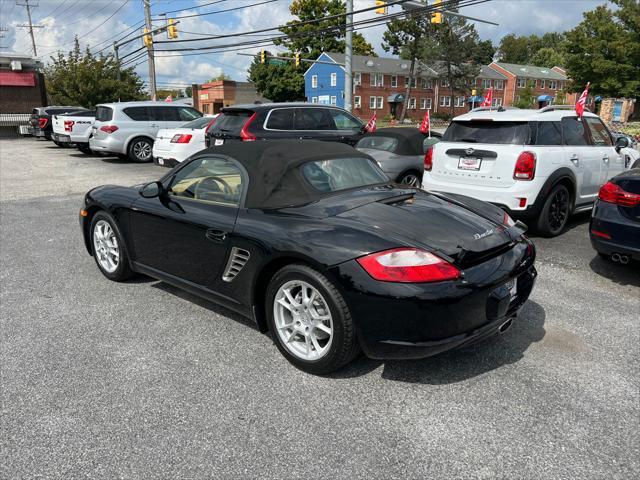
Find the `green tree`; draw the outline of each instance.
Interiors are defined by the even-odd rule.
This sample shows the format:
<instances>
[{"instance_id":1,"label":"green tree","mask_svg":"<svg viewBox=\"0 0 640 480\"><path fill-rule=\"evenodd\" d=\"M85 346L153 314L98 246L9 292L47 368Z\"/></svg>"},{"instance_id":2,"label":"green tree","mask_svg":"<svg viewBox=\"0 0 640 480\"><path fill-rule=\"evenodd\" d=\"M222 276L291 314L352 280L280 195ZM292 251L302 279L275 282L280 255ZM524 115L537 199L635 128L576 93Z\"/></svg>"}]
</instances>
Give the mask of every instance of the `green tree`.
<instances>
[{"instance_id":1,"label":"green tree","mask_svg":"<svg viewBox=\"0 0 640 480\"><path fill-rule=\"evenodd\" d=\"M550 68L554 66L564 66L565 62L566 41L564 33L548 32L541 36L536 35L522 36L511 34L504 36L501 41L497 51L498 57L501 61L506 63L525 64L540 66Z\"/></svg>"},{"instance_id":2,"label":"green tree","mask_svg":"<svg viewBox=\"0 0 640 480\"><path fill-rule=\"evenodd\" d=\"M156 97L158 100L162 100L169 96L170 96L175 99L176 98L180 98L182 93L180 89L156 89Z\"/></svg>"},{"instance_id":3,"label":"green tree","mask_svg":"<svg viewBox=\"0 0 640 480\"><path fill-rule=\"evenodd\" d=\"M45 69L45 75L48 94L53 104L72 105L80 105L87 108L92 108L97 104L105 102L140 100L144 99L147 95L144 90L143 82L132 68L122 69L120 65L111 54L104 56L95 56L88 50L83 54L80 50L79 44L76 37L74 49L66 55L59 53L57 57L51 57L52 62ZM118 80L118 69L120 69L120 80Z\"/></svg>"},{"instance_id":4,"label":"green tree","mask_svg":"<svg viewBox=\"0 0 640 480\"><path fill-rule=\"evenodd\" d=\"M430 17L421 13L393 19L387 22L387 29L383 35L383 42L382 46L385 51L392 53L410 61L409 77L412 80L407 83L405 90L405 100L399 119L401 123L405 120L413 80L419 75L421 64L418 59L422 51L422 39L426 36L433 34L434 29L430 22Z\"/></svg>"},{"instance_id":5,"label":"green tree","mask_svg":"<svg viewBox=\"0 0 640 480\"><path fill-rule=\"evenodd\" d=\"M529 39L525 36L518 36L514 34L509 34L501 38L500 44L497 51L500 61L507 63L524 64L528 62L530 52L529 51Z\"/></svg>"},{"instance_id":6,"label":"green tree","mask_svg":"<svg viewBox=\"0 0 640 480\"><path fill-rule=\"evenodd\" d=\"M533 93L533 82L529 82L523 89L519 91L519 98L514 104L515 107L525 109L529 109L533 107L534 103L535 97Z\"/></svg>"},{"instance_id":7,"label":"green tree","mask_svg":"<svg viewBox=\"0 0 640 480\"><path fill-rule=\"evenodd\" d=\"M535 52L529 59L527 63L537 66L551 68L555 66L560 66L564 67L566 64L566 57L563 50L548 47L544 47Z\"/></svg>"},{"instance_id":8,"label":"green tree","mask_svg":"<svg viewBox=\"0 0 640 480\"><path fill-rule=\"evenodd\" d=\"M256 55L249 69L249 75L248 79L255 84L256 89L260 94L274 102L305 100L304 85L304 78L301 73L299 68L296 68L294 64L290 63L279 65L268 63L262 64L260 61L260 55Z\"/></svg>"},{"instance_id":9,"label":"green tree","mask_svg":"<svg viewBox=\"0 0 640 480\"><path fill-rule=\"evenodd\" d=\"M570 88L574 92L582 91L587 82L591 82L591 91L604 96L615 97L640 97L640 3L635 0L613 0L620 7L614 12L606 6L599 6L594 10L584 13L584 20L576 27L567 33L567 73L574 80Z\"/></svg>"},{"instance_id":10,"label":"green tree","mask_svg":"<svg viewBox=\"0 0 640 480\"><path fill-rule=\"evenodd\" d=\"M185 88L185 96L189 98L192 97L192 88L193 87L189 86Z\"/></svg>"},{"instance_id":11,"label":"green tree","mask_svg":"<svg viewBox=\"0 0 640 480\"><path fill-rule=\"evenodd\" d=\"M209 83L217 81L230 80L231 80L231 77L223 72L220 73L220 74L212 78L206 82L204 83Z\"/></svg>"},{"instance_id":12,"label":"green tree","mask_svg":"<svg viewBox=\"0 0 640 480\"><path fill-rule=\"evenodd\" d=\"M485 40L483 41L479 41L473 45L472 50L468 54L471 61L479 65L487 65L491 63L496 53L496 49L493 45L491 40Z\"/></svg>"}]
</instances>

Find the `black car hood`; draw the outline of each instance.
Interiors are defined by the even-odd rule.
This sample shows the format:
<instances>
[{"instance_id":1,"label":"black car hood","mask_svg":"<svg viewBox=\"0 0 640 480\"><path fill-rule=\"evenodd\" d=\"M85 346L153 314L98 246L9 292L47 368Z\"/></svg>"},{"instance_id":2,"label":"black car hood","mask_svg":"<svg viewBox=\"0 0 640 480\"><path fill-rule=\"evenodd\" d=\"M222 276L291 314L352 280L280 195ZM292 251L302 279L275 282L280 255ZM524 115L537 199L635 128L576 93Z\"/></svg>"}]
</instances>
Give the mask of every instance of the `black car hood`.
<instances>
[{"instance_id":1,"label":"black car hood","mask_svg":"<svg viewBox=\"0 0 640 480\"><path fill-rule=\"evenodd\" d=\"M361 228L378 233L382 237L402 245L413 246L443 253L459 262L488 254L508 247L522 235L525 229L517 226L511 228L503 224L504 213L497 207L462 196L448 197L444 195L437 195L414 189L413 194L371 202L337 215L338 218L358 223Z\"/></svg>"}]
</instances>

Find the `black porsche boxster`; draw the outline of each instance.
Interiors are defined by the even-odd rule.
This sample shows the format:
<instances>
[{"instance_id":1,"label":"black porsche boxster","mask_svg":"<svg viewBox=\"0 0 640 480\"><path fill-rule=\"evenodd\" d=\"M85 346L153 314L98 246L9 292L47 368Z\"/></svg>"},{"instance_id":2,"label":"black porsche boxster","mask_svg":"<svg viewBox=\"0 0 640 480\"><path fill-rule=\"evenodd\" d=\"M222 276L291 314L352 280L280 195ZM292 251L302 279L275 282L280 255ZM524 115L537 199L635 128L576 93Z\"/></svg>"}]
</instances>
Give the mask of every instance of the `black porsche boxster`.
<instances>
[{"instance_id":1,"label":"black porsche boxster","mask_svg":"<svg viewBox=\"0 0 640 480\"><path fill-rule=\"evenodd\" d=\"M428 192L392 183L369 156L343 144L311 141L274 141L230 144L202 151L166 174L161 180L136 187L102 186L87 192L80 214L81 229L87 249L106 278L122 282L137 271L207 298L255 320L261 331L268 331L285 358L303 370L318 374L329 373L350 361L362 349L369 357L391 359L424 357L471 343L509 328L533 287L536 276L534 246L524 235L524 225L513 222L500 208L463 196Z\"/></svg>"}]
</instances>

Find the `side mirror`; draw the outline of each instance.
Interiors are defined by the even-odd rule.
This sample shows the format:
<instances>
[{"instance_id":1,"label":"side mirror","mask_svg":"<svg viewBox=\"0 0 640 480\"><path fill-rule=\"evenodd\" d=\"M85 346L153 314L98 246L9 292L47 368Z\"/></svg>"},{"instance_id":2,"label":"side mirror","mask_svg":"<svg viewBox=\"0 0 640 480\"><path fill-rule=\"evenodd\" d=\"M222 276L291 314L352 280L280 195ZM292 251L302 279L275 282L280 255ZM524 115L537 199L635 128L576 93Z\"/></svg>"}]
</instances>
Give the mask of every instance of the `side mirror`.
<instances>
[{"instance_id":1,"label":"side mirror","mask_svg":"<svg viewBox=\"0 0 640 480\"><path fill-rule=\"evenodd\" d=\"M625 136L621 136L617 138L615 145L616 150L618 151L623 148L628 148L630 145L629 139Z\"/></svg>"},{"instance_id":2,"label":"side mirror","mask_svg":"<svg viewBox=\"0 0 640 480\"><path fill-rule=\"evenodd\" d=\"M147 198L152 198L159 197L164 191L164 187L162 183L158 181L154 181L156 182L151 182L144 185L140 188L139 192L142 197Z\"/></svg>"}]
</instances>

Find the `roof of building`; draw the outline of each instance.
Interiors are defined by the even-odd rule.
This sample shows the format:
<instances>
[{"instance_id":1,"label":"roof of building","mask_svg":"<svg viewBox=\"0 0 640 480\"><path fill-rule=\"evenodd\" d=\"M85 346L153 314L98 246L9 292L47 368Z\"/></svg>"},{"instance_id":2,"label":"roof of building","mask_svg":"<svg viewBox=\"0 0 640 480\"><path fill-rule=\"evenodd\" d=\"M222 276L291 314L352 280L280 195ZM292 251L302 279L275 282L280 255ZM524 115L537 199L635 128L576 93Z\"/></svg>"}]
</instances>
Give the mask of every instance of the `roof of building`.
<instances>
[{"instance_id":1,"label":"roof of building","mask_svg":"<svg viewBox=\"0 0 640 480\"><path fill-rule=\"evenodd\" d=\"M411 61L402 59L364 56L360 55L353 55L352 62L352 70L355 72L393 74L409 73ZM419 71L418 75L423 76L436 76L437 74L433 69L420 62L418 67ZM337 63L345 63L345 53L325 52L323 53Z\"/></svg>"},{"instance_id":2,"label":"roof of building","mask_svg":"<svg viewBox=\"0 0 640 480\"><path fill-rule=\"evenodd\" d=\"M567 80L567 76L555 71L550 68L527 65L523 65L498 62L494 62L494 64L519 77L533 78L538 79L563 80Z\"/></svg>"},{"instance_id":3,"label":"roof of building","mask_svg":"<svg viewBox=\"0 0 640 480\"><path fill-rule=\"evenodd\" d=\"M502 80L506 80L507 76L501 73L486 65L481 65L480 69L480 73L477 78L482 78Z\"/></svg>"}]
</instances>

